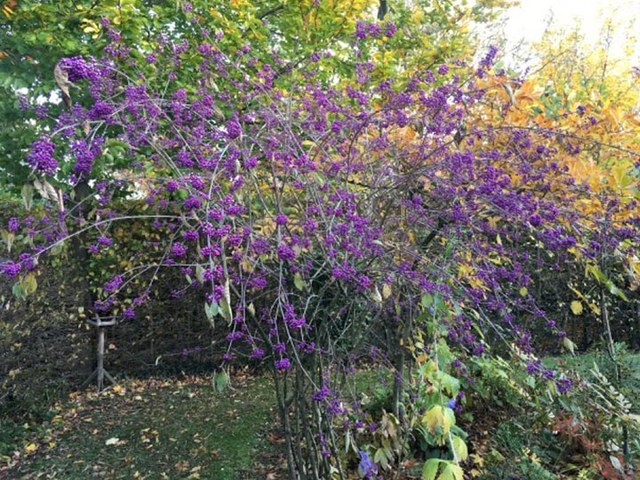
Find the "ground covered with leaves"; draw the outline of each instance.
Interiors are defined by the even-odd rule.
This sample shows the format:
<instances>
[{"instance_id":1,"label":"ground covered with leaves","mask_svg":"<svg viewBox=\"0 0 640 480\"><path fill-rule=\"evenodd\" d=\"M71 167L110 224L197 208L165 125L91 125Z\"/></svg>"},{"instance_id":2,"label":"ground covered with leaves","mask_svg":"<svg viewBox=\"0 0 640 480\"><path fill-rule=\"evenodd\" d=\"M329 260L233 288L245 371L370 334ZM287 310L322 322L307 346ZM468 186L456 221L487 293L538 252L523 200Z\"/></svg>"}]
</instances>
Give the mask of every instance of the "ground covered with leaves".
<instances>
[{"instance_id":1,"label":"ground covered with leaves","mask_svg":"<svg viewBox=\"0 0 640 480\"><path fill-rule=\"evenodd\" d=\"M122 479L189 478L243 479L248 478L279 478L278 470L285 460L280 456L279 439L274 429L277 420L271 408L272 400L267 379L240 375L234 378L231 388L222 393L217 391L210 376L188 376L176 380L154 379L126 381L99 394L93 391L71 394L68 401L53 406L54 415L45 427L26 441L21 451L0 460L0 477L20 479L51 478L77 479L94 478Z\"/></svg>"},{"instance_id":2,"label":"ground covered with leaves","mask_svg":"<svg viewBox=\"0 0 640 480\"><path fill-rule=\"evenodd\" d=\"M46 414L9 418L0 416L0 478L17 479L57 478L70 480L92 478L117 479L165 479L275 480L287 477L284 449L269 376L257 376L242 370L234 373L229 384L217 375L205 374L129 379L100 393L90 388L47 406L47 398L39 399ZM526 402L520 394L512 398L504 379L492 370L487 373L496 385L486 385L480 377L468 409L461 417L462 427L468 432L469 458L464 464L470 478L479 480L605 478L629 480L633 477L616 468L615 458L622 458L613 448L616 438L606 439L604 424L588 410L584 397L590 390L579 390L562 398L561 404ZM594 353L575 356L548 357L544 365L571 370L581 386L594 381L593 370L610 373L606 357ZM354 374L369 398L369 409L387 411L391 392L389 384L373 369L363 369ZM625 353L624 384L620 390L631 403L630 412L637 412L640 387L640 354ZM420 479L423 460L408 455L402 464L380 474L383 478ZM637 449L637 440L629 438L633 450ZM349 479L360 478L352 468Z\"/></svg>"}]
</instances>

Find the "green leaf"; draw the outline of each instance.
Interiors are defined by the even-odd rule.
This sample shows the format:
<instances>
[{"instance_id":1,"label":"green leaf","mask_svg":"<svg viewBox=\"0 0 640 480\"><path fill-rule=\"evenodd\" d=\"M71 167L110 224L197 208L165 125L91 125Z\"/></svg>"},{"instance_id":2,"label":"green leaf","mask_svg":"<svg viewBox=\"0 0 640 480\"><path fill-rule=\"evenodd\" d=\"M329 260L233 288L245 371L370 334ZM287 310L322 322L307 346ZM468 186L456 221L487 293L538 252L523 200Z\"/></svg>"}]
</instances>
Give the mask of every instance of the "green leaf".
<instances>
[{"instance_id":1,"label":"green leaf","mask_svg":"<svg viewBox=\"0 0 640 480\"><path fill-rule=\"evenodd\" d=\"M387 453L384 448L378 448L375 453L373 459L375 463L381 465L384 469L388 464Z\"/></svg>"},{"instance_id":2,"label":"green leaf","mask_svg":"<svg viewBox=\"0 0 640 480\"><path fill-rule=\"evenodd\" d=\"M24 207L28 211L32 208L33 200L33 195L34 189L31 184L24 184L21 191Z\"/></svg>"},{"instance_id":3,"label":"green leaf","mask_svg":"<svg viewBox=\"0 0 640 480\"><path fill-rule=\"evenodd\" d=\"M436 458L429 458L425 463L423 467L422 480L435 480L437 473L439 465L441 462L441 460Z\"/></svg>"},{"instance_id":4,"label":"green leaf","mask_svg":"<svg viewBox=\"0 0 640 480\"><path fill-rule=\"evenodd\" d=\"M198 264L196 267L196 278L199 283L204 283L204 270L202 266Z\"/></svg>"},{"instance_id":5,"label":"green leaf","mask_svg":"<svg viewBox=\"0 0 640 480\"><path fill-rule=\"evenodd\" d=\"M214 377L214 386L215 390L219 393L224 392L227 388L230 382L229 373L225 370L218 372Z\"/></svg>"},{"instance_id":6,"label":"green leaf","mask_svg":"<svg viewBox=\"0 0 640 480\"><path fill-rule=\"evenodd\" d=\"M569 339L569 338L565 336L562 341L562 346L573 355L575 355L575 352L576 344Z\"/></svg>"},{"instance_id":7,"label":"green leaf","mask_svg":"<svg viewBox=\"0 0 640 480\"><path fill-rule=\"evenodd\" d=\"M461 467L452 463L448 463L438 478L438 480L463 480L464 472Z\"/></svg>"},{"instance_id":8,"label":"green leaf","mask_svg":"<svg viewBox=\"0 0 640 480\"><path fill-rule=\"evenodd\" d=\"M230 323L233 317L233 313L231 308L230 287L230 283L227 278L224 285L224 293L221 299L220 304L220 313L223 318Z\"/></svg>"},{"instance_id":9,"label":"green leaf","mask_svg":"<svg viewBox=\"0 0 640 480\"><path fill-rule=\"evenodd\" d=\"M10 253L15 239L15 234L6 230L2 230L1 232L0 230L0 235L2 238L7 247L7 251Z\"/></svg>"},{"instance_id":10,"label":"green leaf","mask_svg":"<svg viewBox=\"0 0 640 480\"><path fill-rule=\"evenodd\" d=\"M294 276L294 284L297 289L301 291L305 288L305 283L300 273L296 272Z\"/></svg>"},{"instance_id":11,"label":"green leaf","mask_svg":"<svg viewBox=\"0 0 640 480\"><path fill-rule=\"evenodd\" d=\"M26 296L24 292L23 288L20 282L15 282L12 288L12 292L15 297L19 300L23 300Z\"/></svg>"},{"instance_id":12,"label":"green leaf","mask_svg":"<svg viewBox=\"0 0 640 480\"><path fill-rule=\"evenodd\" d=\"M422 296L421 302L422 306L426 308L433 304L433 299L432 295L428 294L426 294Z\"/></svg>"},{"instance_id":13,"label":"green leaf","mask_svg":"<svg viewBox=\"0 0 640 480\"><path fill-rule=\"evenodd\" d=\"M592 265L588 265L586 269L588 273L590 273L598 282L602 283L606 283L608 279L606 276L597 265L596 265L590 264Z\"/></svg>"},{"instance_id":14,"label":"green leaf","mask_svg":"<svg viewBox=\"0 0 640 480\"><path fill-rule=\"evenodd\" d=\"M457 459L460 461L465 461L468 457L468 448L464 440L457 436L453 436L451 441L453 450Z\"/></svg>"},{"instance_id":15,"label":"green leaf","mask_svg":"<svg viewBox=\"0 0 640 480\"><path fill-rule=\"evenodd\" d=\"M611 294L617 296L623 300L628 302L628 299L622 290L619 289L611 280L607 280L605 283L608 289Z\"/></svg>"},{"instance_id":16,"label":"green leaf","mask_svg":"<svg viewBox=\"0 0 640 480\"><path fill-rule=\"evenodd\" d=\"M37 281L33 273L29 273L23 278L21 282L23 290L25 295L29 295L33 293L37 290Z\"/></svg>"},{"instance_id":17,"label":"green leaf","mask_svg":"<svg viewBox=\"0 0 640 480\"><path fill-rule=\"evenodd\" d=\"M220 305L219 312L222 317L229 322L231 322L232 318L232 313L231 308L228 301L226 297L222 297L220 301Z\"/></svg>"},{"instance_id":18,"label":"green leaf","mask_svg":"<svg viewBox=\"0 0 640 480\"><path fill-rule=\"evenodd\" d=\"M218 315L219 311L219 307L217 303L213 302L210 304L206 302L205 303L205 313L207 317L208 320L213 320L216 315Z\"/></svg>"},{"instance_id":19,"label":"green leaf","mask_svg":"<svg viewBox=\"0 0 640 480\"><path fill-rule=\"evenodd\" d=\"M460 381L456 378L444 372L439 372L439 379L443 388L447 392L452 396L456 396L460 389Z\"/></svg>"},{"instance_id":20,"label":"green leaf","mask_svg":"<svg viewBox=\"0 0 640 480\"><path fill-rule=\"evenodd\" d=\"M51 249L50 254L50 255L55 257L56 256L60 255L63 252L64 248L64 241L62 241L58 243Z\"/></svg>"},{"instance_id":21,"label":"green leaf","mask_svg":"<svg viewBox=\"0 0 640 480\"><path fill-rule=\"evenodd\" d=\"M622 290L621 290L615 285L613 281L608 278L597 265L591 264L586 266L586 272L591 274L598 282L606 286L606 287L611 294L617 296L625 301L628 301L628 299Z\"/></svg>"},{"instance_id":22,"label":"green leaf","mask_svg":"<svg viewBox=\"0 0 640 480\"><path fill-rule=\"evenodd\" d=\"M445 407L444 410L444 416L445 420L444 425L444 432L447 433L450 431L451 427L455 425L456 421L454 412L451 408Z\"/></svg>"},{"instance_id":23,"label":"green leaf","mask_svg":"<svg viewBox=\"0 0 640 480\"><path fill-rule=\"evenodd\" d=\"M371 293L371 297L373 301L379 304L381 304L383 300L382 296L377 286L377 284L374 288L373 292Z\"/></svg>"}]
</instances>

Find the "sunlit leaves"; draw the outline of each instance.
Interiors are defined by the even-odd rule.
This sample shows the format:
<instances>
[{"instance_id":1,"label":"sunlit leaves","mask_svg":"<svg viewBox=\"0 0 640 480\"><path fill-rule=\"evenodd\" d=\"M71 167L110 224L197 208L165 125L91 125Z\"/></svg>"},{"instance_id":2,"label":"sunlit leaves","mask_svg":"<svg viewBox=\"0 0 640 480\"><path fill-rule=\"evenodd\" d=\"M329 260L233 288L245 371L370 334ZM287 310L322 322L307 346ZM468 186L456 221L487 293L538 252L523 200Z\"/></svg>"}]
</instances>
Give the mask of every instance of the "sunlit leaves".
<instances>
[{"instance_id":1,"label":"sunlit leaves","mask_svg":"<svg viewBox=\"0 0 640 480\"><path fill-rule=\"evenodd\" d=\"M467 460L468 456L468 449L467 445L463 439L458 436L454 435L451 438L452 449L454 452L455 456L459 461L463 462Z\"/></svg>"},{"instance_id":2,"label":"sunlit leaves","mask_svg":"<svg viewBox=\"0 0 640 480\"><path fill-rule=\"evenodd\" d=\"M456 464L448 461L435 458L433 458L426 461L423 468L422 479L425 480L462 480L464 475L462 468ZM440 472L438 476L438 471Z\"/></svg>"},{"instance_id":3,"label":"sunlit leaves","mask_svg":"<svg viewBox=\"0 0 640 480\"><path fill-rule=\"evenodd\" d=\"M439 405L435 405L425 413L421 420L423 425L432 433L447 434L455 423L455 417L454 412L450 408Z\"/></svg>"},{"instance_id":4,"label":"sunlit leaves","mask_svg":"<svg viewBox=\"0 0 640 480\"><path fill-rule=\"evenodd\" d=\"M462 468L458 465L450 463L443 468L438 480L462 480L464 475Z\"/></svg>"}]
</instances>

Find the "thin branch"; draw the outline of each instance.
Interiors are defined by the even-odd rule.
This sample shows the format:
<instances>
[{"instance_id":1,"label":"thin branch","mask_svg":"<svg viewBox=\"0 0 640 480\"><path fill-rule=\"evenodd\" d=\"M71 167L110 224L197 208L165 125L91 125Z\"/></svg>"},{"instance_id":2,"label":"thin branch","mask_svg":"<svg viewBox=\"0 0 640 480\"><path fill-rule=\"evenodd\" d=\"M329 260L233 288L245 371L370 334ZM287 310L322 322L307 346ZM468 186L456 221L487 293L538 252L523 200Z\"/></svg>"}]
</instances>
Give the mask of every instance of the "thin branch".
<instances>
[{"instance_id":1,"label":"thin branch","mask_svg":"<svg viewBox=\"0 0 640 480\"><path fill-rule=\"evenodd\" d=\"M258 15L257 18L260 20L262 20L268 16L278 12L279 11L284 9L284 5L279 5Z\"/></svg>"}]
</instances>

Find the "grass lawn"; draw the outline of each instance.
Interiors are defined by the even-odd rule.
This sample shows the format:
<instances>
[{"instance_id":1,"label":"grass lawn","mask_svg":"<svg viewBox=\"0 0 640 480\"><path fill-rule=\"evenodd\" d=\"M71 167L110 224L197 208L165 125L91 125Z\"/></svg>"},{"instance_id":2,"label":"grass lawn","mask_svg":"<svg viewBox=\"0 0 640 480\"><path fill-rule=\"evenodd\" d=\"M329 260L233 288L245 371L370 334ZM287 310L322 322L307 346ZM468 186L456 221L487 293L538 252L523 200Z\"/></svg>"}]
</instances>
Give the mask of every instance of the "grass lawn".
<instances>
[{"instance_id":1,"label":"grass lawn","mask_svg":"<svg viewBox=\"0 0 640 480\"><path fill-rule=\"evenodd\" d=\"M277 421L271 407L272 401L268 379L244 377L234 380L233 389L220 394L214 390L210 377L192 377L179 380L150 380L126 382L99 395L91 392L72 395L70 401L59 409L48 430L48 437L34 438L24 446L15 464L0 470L0 478L30 479L41 478L81 479L92 478L123 479L197 478L227 480L264 478L282 464L276 437L271 432Z\"/></svg>"}]
</instances>

